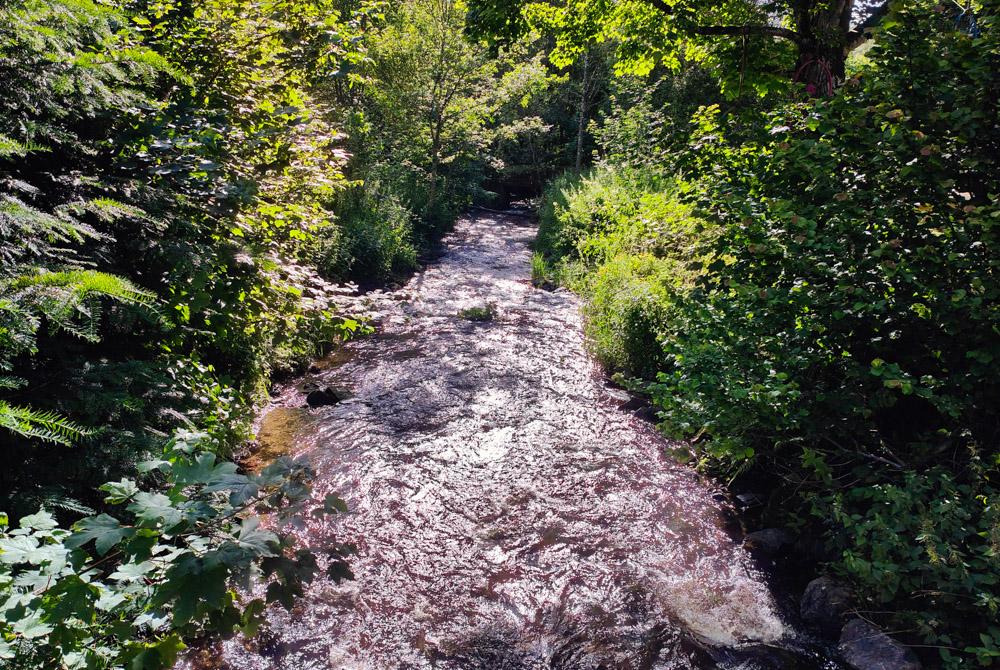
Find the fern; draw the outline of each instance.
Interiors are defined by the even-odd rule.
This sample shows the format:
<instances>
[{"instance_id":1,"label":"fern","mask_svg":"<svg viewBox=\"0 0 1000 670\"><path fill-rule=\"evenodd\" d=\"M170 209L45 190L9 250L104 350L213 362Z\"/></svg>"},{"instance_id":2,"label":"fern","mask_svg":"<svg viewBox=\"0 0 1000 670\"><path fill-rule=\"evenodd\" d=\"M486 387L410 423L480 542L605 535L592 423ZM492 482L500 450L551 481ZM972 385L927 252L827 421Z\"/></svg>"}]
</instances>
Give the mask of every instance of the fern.
<instances>
[{"instance_id":1,"label":"fern","mask_svg":"<svg viewBox=\"0 0 1000 670\"><path fill-rule=\"evenodd\" d=\"M52 411L43 412L24 407L14 406L0 399L0 427L28 439L35 439L59 445L70 446L92 433L92 431Z\"/></svg>"},{"instance_id":2,"label":"fern","mask_svg":"<svg viewBox=\"0 0 1000 670\"><path fill-rule=\"evenodd\" d=\"M0 370L9 371L14 358L24 353L35 353L35 335L41 324L41 320L39 316L24 306L7 299L0 299Z\"/></svg>"},{"instance_id":3,"label":"fern","mask_svg":"<svg viewBox=\"0 0 1000 670\"><path fill-rule=\"evenodd\" d=\"M87 515L93 515L97 513L95 509L86 505L80 501L70 497L56 493L53 493L41 496L39 506L43 508L48 509L53 507L71 512L76 514Z\"/></svg>"},{"instance_id":4,"label":"fern","mask_svg":"<svg viewBox=\"0 0 1000 670\"><path fill-rule=\"evenodd\" d=\"M0 389L12 390L20 388L26 384L25 380L19 377L7 375L0 375Z\"/></svg>"},{"instance_id":5,"label":"fern","mask_svg":"<svg viewBox=\"0 0 1000 670\"><path fill-rule=\"evenodd\" d=\"M69 244L79 244L89 240L95 240L104 238L94 228L79 221L65 213L61 216L41 211L10 195L0 195L0 241L4 242L0 248L0 278L5 266L8 270L31 259L56 259L66 262L72 258L58 245Z\"/></svg>"},{"instance_id":6,"label":"fern","mask_svg":"<svg viewBox=\"0 0 1000 670\"><path fill-rule=\"evenodd\" d=\"M60 272L40 272L36 274L19 276L6 284L10 289L16 291L37 287L65 289L73 293L77 301L86 299L96 294L126 303L142 305L151 305L155 299L155 294L138 287L128 280L113 274L90 270L72 270Z\"/></svg>"},{"instance_id":7,"label":"fern","mask_svg":"<svg viewBox=\"0 0 1000 670\"><path fill-rule=\"evenodd\" d=\"M0 159L7 159L13 157L24 157L33 152L37 152L47 150L42 146L31 142L26 143L18 141L0 133Z\"/></svg>"},{"instance_id":8,"label":"fern","mask_svg":"<svg viewBox=\"0 0 1000 670\"><path fill-rule=\"evenodd\" d=\"M144 219L148 216L143 210L137 207L125 204L111 198L104 197L71 203L65 206L60 210L78 216L87 213L91 214L102 222L107 223L127 218L138 219Z\"/></svg>"},{"instance_id":9,"label":"fern","mask_svg":"<svg viewBox=\"0 0 1000 670\"><path fill-rule=\"evenodd\" d=\"M0 282L0 291L9 292L11 299L6 309L22 319L22 323L30 323L24 315L37 315L47 319L52 330L61 330L87 341L94 342L99 341L98 327L100 322L101 306L100 298L110 299L122 303L150 307L155 299L155 295L136 286L126 279L112 274L90 270L71 270L59 272L42 272L20 276L6 282ZM0 348L0 362L5 355Z\"/></svg>"}]
</instances>

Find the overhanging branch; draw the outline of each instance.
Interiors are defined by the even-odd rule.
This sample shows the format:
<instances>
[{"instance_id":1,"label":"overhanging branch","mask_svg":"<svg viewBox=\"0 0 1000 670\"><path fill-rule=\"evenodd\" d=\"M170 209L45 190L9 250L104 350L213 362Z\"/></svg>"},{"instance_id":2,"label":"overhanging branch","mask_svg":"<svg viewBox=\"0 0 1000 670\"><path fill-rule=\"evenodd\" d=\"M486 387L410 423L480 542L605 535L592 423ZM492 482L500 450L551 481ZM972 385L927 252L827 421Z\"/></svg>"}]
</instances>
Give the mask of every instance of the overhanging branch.
<instances>
[{"instance_id":1,"label":"overhanging branch","mask_svg":"<svg viewBox=\"0 0 1000 670\"><path fill-rule=\"evenodd\" d=\"M744 26L694 26L688 29L692 33L700 35L715 36L772 36L798 42L800 37L798 33L786 28L758 25L748 25Z\"/></svg>"},{"instance_id":2,"label":"overhanging branch","mask_svg":"<svg viewBox=\"0 0 1000 670\"><path fill-rule=\"evenodd\" d=\"M697 26L684 27L683 29L693 34L707 36L771 36L790 40L797 43L800 38L799 34L791 29L762 25L724 26ZM648 0L652 6L668 16L674 16L674 7L663 0Z\"/></svg>"}]
</instances>

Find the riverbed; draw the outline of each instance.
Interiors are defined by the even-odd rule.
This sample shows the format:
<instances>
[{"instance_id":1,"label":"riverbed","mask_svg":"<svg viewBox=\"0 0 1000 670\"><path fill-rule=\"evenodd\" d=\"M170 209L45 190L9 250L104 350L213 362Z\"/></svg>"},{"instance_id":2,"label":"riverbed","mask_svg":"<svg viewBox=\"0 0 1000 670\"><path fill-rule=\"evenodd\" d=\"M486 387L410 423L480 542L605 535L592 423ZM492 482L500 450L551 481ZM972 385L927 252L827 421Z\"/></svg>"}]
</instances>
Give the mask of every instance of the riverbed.
<instances>
[{"instance_id":1,"label":"riverbed","mask_svg":"<svg viewBox=\"0 0 1000 670\"><path fill-rule=\"evenodd\" d=\"M275 410L298 455L307 455L317 472L316 496L339 493L350 505L348 513L312 521L300 532L313 548L353 543L352 581L316 581L290 613L275 607L262 634L252 640L232 639L210 653L211 666L231 670L569 669L831 668L787 622L765 578L734 535L714 485L668 456L673 446L633 411L587 354L578 298L566 290L539 290L530 283L530 244L537 231L527 215L480 211L461 220L445 240L441 257L399 289L368 294L362 306L377 324L377 334L348 344L333 365L315 371L310 381L337 389L346 399L333 406L307 409L296 396Z\"/></svg>"}]
</instances>

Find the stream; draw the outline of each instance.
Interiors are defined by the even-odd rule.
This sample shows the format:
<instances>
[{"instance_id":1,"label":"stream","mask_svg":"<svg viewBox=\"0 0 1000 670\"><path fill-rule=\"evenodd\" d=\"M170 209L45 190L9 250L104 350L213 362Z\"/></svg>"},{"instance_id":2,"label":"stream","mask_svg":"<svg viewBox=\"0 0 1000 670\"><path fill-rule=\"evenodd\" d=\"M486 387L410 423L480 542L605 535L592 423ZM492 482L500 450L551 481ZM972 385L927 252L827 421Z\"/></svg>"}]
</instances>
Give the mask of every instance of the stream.
<instances>
[{"instance_id":1,"label":"stream","mask_svg":"<svg viewBox=\"0 0 1000 670\"><path fill-rule=\"evenodd\" d=\"M313 548L345 542L358 546L350 561L353 581L315 581L290 613L274 607L264 631L252 640L236 638L205 652L198 666L232 670L510 670L839 668L790 624L766 580L733 533L713 484L665 455L671 445L650 424L627 410L628 396L611 387L586 352L578 299L568 291L535 289L530 282L530 248L536 230L529 216L478 211L460 221L445 241L442 256L400 289L366 294L365 307L379 327L377 335L351 342L310 379L346 392L348 399L327 408L305 409L298 390L281 399L261 425L262 440L291 434L294 454L307 454L317 472L316 496L337 492L348 502L350 513L312 521L301 533ZM462 310L492 306L493 319L474 320L460 316Z\"/></svg>"}]
</instances>

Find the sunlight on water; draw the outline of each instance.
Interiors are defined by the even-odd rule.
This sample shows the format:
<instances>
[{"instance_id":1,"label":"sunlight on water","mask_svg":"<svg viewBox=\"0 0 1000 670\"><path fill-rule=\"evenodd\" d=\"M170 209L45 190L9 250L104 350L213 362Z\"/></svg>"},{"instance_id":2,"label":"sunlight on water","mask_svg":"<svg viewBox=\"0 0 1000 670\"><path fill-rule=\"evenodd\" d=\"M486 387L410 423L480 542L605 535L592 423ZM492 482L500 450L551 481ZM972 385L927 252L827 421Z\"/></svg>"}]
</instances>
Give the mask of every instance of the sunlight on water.
<instances>
[{"instance_id":1,"label":"sunlight on water","mask_svg":"<svg viewBox=\"0 0 1000 670\"><path fill-rule=\"evenodd\" d=\"M772 646L790 638L770 592L741 546L726 532L723 515L704 480L663 456L667 443L650 426L620 410L585 351L578 301L570 292L536 290L528 282L532 228L522 216L481 216L459 222L442 259L397 291L369 295L364 305L380 324L380 334L349 345L340 365L316 372L315 381L349 391L350 401L312 411L296 450L309 455L318 471L317 496L336 490L348 499L351 514L315 521L303 531L312 546L348 541L357 544L353 583L317 582L291 612L272 610L268 628L254 640L235 639L203 653L199 667L241 670L535 669L647 668L662 669L736 667L747 662L732 655L732 647ZM460 310L493 304L494 318L478 321L459 317Z\"/></svg>"}]
</instances>

